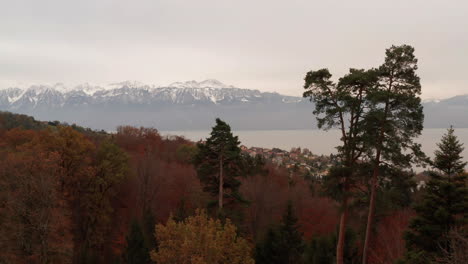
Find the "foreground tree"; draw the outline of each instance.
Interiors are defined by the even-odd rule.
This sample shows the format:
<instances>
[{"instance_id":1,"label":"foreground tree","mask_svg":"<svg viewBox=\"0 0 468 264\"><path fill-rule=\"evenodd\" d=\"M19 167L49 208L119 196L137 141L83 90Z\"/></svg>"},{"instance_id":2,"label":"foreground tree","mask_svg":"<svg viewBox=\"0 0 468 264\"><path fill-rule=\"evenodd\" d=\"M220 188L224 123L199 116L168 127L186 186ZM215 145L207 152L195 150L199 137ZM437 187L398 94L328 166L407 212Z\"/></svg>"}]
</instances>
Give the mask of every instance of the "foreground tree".
<instances>
[{"instance_id":1,"label":"foreground tree","mask_svg":"<svg viewBox=\"0 0 468 264\"><path fill-rule=\"evenodd\" d=\"M386 166L394 166L398 168L409 168L414 157L418 158L422 156L418 145L413 142L414 138L420 135L423 128L423 121L424 117L421 102L419 96L421 92L420 78L416 75L417 65L417 60L414 54L414 48L407 45L393 46L386 51L386 57L384 63L378 68L378 85L372 86L368 91L367 98L370 110L366 114L365 120L366 124L366 137L371 159L374 165L372 177L370 182L371 188L365 239L363 250L363 264L367 263L369 256L368 252L374 222L377 186L379 181L381 167L383 162ZM408 149L413 151L408 153Z\"/></svg>"},{"instance_id":2,"label":"foreground tree","mask_svg":"<svg viewBox=\"0 0 468 264\"><path fill-rule=\"evenodd\" d=\"M239 145L240 143L237 136L233 136L230 126L225 122L217 118L216 123L212 130L211 135L204 143L198 143L198 152L195 157L194 161L200 181L205 185L204 190L218 197L218 210L221 214L225 201L227 197L230 201L241 200L238 190L241 183L236 179L240 174L242 170L242 164L241 151Z\"/></svg>"},{"instance_id":3,"label":"foreground tree","mask_svg":"<svg viewBox=\"0 0 468 264\"><path fill-rule=\"evenodd\" d=\"M426 192L421 203L415 207L417 215L410 224L410 229L405 235L408 251L405 257L405 263L428 263L442 258L444 253L452 251L449 236L451 230L466 226L468 213L468 190L466 184L466 176L463 172L466 164L460 154L464 149L462 145L454 134L454 130L450 128L445 136L444 135L440 144L438 144L439 148L435 153L435 157L433 165L436 170L431 172L431 179L427 185Z\"/></svg>"},{"instance_id":4,"label":"foreground tree","mask_svg":"<svg viewBox=\"0 0 468 264\"><path fill-rule=\"evenodd\" d=\"M350 201L354 182L356 166L358 160L362 155L365 149L364 142L364 118L367 105L365 98L370 87L373 87L378 79L374 70L363 70L351 69L350 73L341 78L337 84L330 80L332 76L327 69L319 69L321 70L308 72L305 78L305 82L304 87L306 90L303 95L315 103L315 108L314 113L317 117L318 127L325 130L336 128L340 130L342 144L338 147L339 159L339 165L332 169L326 178L329 194L341 203L341 212L340 223L336 253L337 264L342 264L345 241L345 233L347 222Z\"/></svg>"},{"instance_id":5,"label":"foreground tree","mask_svg":"<svg viewBox=\"0 0 468 264\"><path fill-rule=\"evenodd\" d=\"M197 210L196 214L187 218L182 222L176 222L170 218L165 225L159 224L156 227L156 233L158 237L159 244L158 249L151 251L151 259L157 263L178 264L253 264L254 260L251 257L251 249L247 241L237 235L235 226L227 219L224 225L218 220L210 219L204 211Z\"/></svg>"}]
</instances>

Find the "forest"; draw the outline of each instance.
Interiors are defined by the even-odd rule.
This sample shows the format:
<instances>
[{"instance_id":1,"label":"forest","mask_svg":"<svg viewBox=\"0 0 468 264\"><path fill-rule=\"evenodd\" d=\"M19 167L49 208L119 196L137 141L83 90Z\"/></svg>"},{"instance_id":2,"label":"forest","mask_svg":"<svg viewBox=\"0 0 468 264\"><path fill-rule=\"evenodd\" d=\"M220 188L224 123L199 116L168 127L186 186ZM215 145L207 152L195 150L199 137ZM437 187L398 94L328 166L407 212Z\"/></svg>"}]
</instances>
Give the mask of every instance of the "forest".
<instances>
[{"instance_id":1,"label":"forest","mask_svg":"<svg viewBox=\"0 0 468 264\"><path fill-rule=\"evenodd\" d=\"M337 155L326 175L316 176L288 169L261 157L249 155L241 151L241 143L227 122L217 118L207 139L196 143L179 136L163 137L156 128L121 126L113 133L93 130L56 121L36 121L32 117L6 112L0 114L0 263L40 263L217 264L238 263L283 264L372 263L376 264L405 263L468 263L468 235L467 231L468 197L466 163L461 155L464 146L457 138L455 129L449 128L441 139L433 159L429 158L415 141L423 129L423 115L420 96L421 87L413 46L401 45L387 48L383 64L373 69L353 69L335 82L327 68L309 71L304 77L304 96L313 102L310 118L316 118L319 129L338 129L342 136L336 139ZM424 172L415 174L414 165L424 166Z\"/></svg>"}]
</instances>

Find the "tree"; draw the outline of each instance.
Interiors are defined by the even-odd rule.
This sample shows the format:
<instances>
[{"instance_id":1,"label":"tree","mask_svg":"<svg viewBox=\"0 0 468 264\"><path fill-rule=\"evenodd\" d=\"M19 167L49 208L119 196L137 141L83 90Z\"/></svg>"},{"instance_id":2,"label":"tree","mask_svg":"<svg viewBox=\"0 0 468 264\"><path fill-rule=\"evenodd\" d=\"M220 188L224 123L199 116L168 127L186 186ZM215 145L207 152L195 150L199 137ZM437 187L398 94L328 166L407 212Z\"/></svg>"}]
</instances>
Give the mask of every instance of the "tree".
<instances>
[{"instance_id":1,"label":"tree","mask_svg":"<svg viewBox=\"0 0 468 264\"><path fill-rule=\"evenodd\" d=\"M443 135L441 142L437 144L439 149L435 151L435 158L433 164L434 167L444 173L450 180L453 175L461 174L468 163L463 161L463 157L461 155L464 149L463 145L458 139L454 133L455 131L452 126L447 130L447 134Z\"/></svg>"},{"instance_id":2,"label":"tree","mask_svg":"<svg viewBox=\"0 0 468 264\"><path fill-rule=\"evenodd\" d=\"M373 173L371 179L371 189L365 239L363 250L363 264L367 263L369 247L375 215L376 194L382 163L389 164L399 167L410 167L410 163L415 157L419 158L423 156L418 144L413 143L414 138L420 135L423 128L423 121L424 117L419 96L421 92L420 78L416 75L417 65L417 60L414 54L414 48L408 45L393 46L386 50L386 57L384 62L378 69L378 84L369 88L366 100L369 102L369 110L365 115L366 131L366 139L371 159L374 164ZM413 150L409 154L407 150Z\"/></svg>"},{"instance_id":3,"label":"tree","mask_svg":"<svg viewBox=\"0 0 468 264\"><path fill-rule=\"evenodd\" d=\"M137 221L133 221L131 227L130 232L126 238L127 244L124 255L125 263L130 264L143 264L150 263L151 261L148 248L146 246L145 240L139 223Z\"/></svg>"},{"instance_id":4,"label":"tree","mask_svg":"<svg viewBox=\"0 0 468 264\"><path fill-rule=\"evenodd\" d=\"M156 233L158 237L159 244L158 249L151 251L151 259L157 263L178 264L253 264L254 260L251 257L251 249L247 241L237 235L235 226L227 219L224 225L218 220L209 218L204 211L197 210L196 214L181 222L176 222L170 218L165 225L159 224L156 227Z\"/></svg>"},{"instance_id":5,"label":"tree","mask_svg":"<svg viewBox=\"0 0 468 264\"><path fill-rule=\"evenodd\" d=\"M467 235L462 233L463 231L456 229L450 231L448 238L449 238L450 251L446 250L445 249L443 253L444 255L441 259L440 263L449 264L464 264L468 263L468 239Z\"/></svg>"},{"instance_id":6,"label":"tree","mask_svg":"<svg viewBox=\"0 0 468 264\"><path fill-rule=\"evenodd\" d=\"M240 174L242 170L242 166L241 151L239 145L240 143L237 136L233 136L230 126L225 122L217 118L216 124L212 129L211 136L207 139L205 143L200 143L197 145L199 150L196 155L194 161L200 181L205 185L204 190L214 195L218 196L218 209L221 213L225 202L224 198L229 198L231 201L242 200L238 192L240 182L236 179Z\"/></svg>"},{"instance_id":7,"label":"tree","mask_svg":"<svg viewBox=\"0 0 468 264\"><path fill-rule=\"evenodd\" d=\"M304 247L302 237L302 233L299 232L298 220L294 213L293 207L291 202L288 202L288 204L280 226L276 229L270 229L263 244L257 246L256 251L256 263L259 264L296 264L301 263Z\"/></svg>"},{"instance_id":8,"label":"tree","mask_svg":"<svg viewBox=\"0 0 468 264\"><path fill-rule=\"evenodd\" d=\"M62 200L59 191L58 173L60 169L58 153L49 152L42 142L38 140L40 132L26 131L15 129L4 134L0 140L2 147L0 151L0 201L2 205L0 209L0 245L3 249L0 253L0 263L2 259L10 263L22 263L29 262L34 259L39 263L71 263L71 242L67 217L68 213L66 209L61 206Z\"/></svg>"},{"instance_id":9,"label":"tree","mask_svg":"<svg viewBox=\"0 0 468 264\"><path fill-rule=\"evenodd\" d=\"M334 263L336 258L336 251L334 250L334 246L336 243L337 237L335 232L333 234L325 236L320 236L314 237L307 247L305 251L304 257L305 263L310 264L323 264ZM356 244L356 235L351 229L347 228L346 233L346 242L344 246L344 254L343 258L345 263L350 264L358 263L358 250Z\"/></svg>"},{"instance_id":10,"label":"tree","mask_svg":"<svg viewBox=\"0 0 468 264\"><path fill-rule=\"evenodd\" d=\"M431 178L427 185L423 199L420 204L415 207L417 215L412 221L410 225L410 229L405 235L408 252L405 257L406 263L428 263L442 257L444 252L451 252L449 234L452 229L462 227L466 224L468 217L468 189L466 186L466 176L463 172L466 163L462 161L462 156L460 155L464 148L455 135L452 127L447 132L443 137L438 149L435 153L435 157L433 165L436 170L431 172Z\"/></svg>"},{"instance_id":11,"label":"tree","mask_svg":"<svg viewBox=\"0 0 468 264\"><path fill-rule=\"evenodd\" d=\"M298 219L295 214L292 203L288 202L287 208L285 213L283 217L282 223L279 230L281 245L280 251L284 261L280 262L287 264L293 264L300 263L302 255L304 249L303 246L302 233L300 233L298 223Z\"/></svg>"},{"instance_id":12,"label":"tree","mask_svg":"<svg viewBox=\"0 0 468 264\"><path fill-rule=\"evenodd\" d=\"M337 148L339 153L339 164L333 169L326 179L330 182L326 185L333 188L329 189L329 193L341 203L341 209L340 226L337 245L336 249L337 253L337 263L342 264L345 240L345 234L348 215L349 211L348 206L354 182L355 172L355 167L359 159L365 150L364 145L364 117L367 104L365 99L369 88L375 86L377 80L377 76L374 70L367 70L350 69L350 73L339 79L337 84L330 80L332 76L327 69L322 69L315 71L311 71L306 74L304 87L306 90L303 95L315 103L315 108L314 113L317 119L319 128L326 130L333 128L338 128L341 133L341 140L342 144Z\"/></svg>"},{"instance_id":13,"label":"tree","mask_svg":"<svg viewBox=\"0 0 468 264\"><path fill-rule=\"evenodd\" d=\"M95 173L89 180L84 193L82 205L84 213L83 226L82 226L85 237L85 247L95 247L99 248L105 241L106 234L110 231L111 227L109 225L114 210L111 203L113 198L117 195L116 187L124 180L128 173L128 155L116 145L109 140L102 142L97 152L95 160L94 169Z\"/></svg>"}]
</instances>

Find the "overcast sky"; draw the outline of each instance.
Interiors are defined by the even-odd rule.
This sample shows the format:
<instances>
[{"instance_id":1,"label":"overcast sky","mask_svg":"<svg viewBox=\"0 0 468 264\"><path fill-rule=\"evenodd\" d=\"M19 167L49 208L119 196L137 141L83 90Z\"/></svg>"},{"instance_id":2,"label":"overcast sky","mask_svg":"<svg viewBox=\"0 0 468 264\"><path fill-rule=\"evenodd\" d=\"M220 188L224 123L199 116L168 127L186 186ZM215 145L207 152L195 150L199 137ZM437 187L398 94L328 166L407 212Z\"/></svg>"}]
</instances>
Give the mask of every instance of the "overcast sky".
<instances>
[{"instance_id":1,"label":"overcast sky","mask_svg":"<svg viewBox=\"0 0 468 264\"><path fill-rule=\"evenodd\" d=\"M125 80L135 80L162 85L177 81L214 79L243 88L250 88L292 95L302 94L303 77L307 71L326 67L337 77L347 72L350 67L363 68L378 66L384 60L384 50L393 44L409 44L415 46L423 88L423 98L444 98L459 94L468 94L468 1L436 0L349 1L251 0L78 0L0 0L0 88L11 84L50 83L62 82L69 85L85 82L108 83Z\"/></svg>"}]
</instances>

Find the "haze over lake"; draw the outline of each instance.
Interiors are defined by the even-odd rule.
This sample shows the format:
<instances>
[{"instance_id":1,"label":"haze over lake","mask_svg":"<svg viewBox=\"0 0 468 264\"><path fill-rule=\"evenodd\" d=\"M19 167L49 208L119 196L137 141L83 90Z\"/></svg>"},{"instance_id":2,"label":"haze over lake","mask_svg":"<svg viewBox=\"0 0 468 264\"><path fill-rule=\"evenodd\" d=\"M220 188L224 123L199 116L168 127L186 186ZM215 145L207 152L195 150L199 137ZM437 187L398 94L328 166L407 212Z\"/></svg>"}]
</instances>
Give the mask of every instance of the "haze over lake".
<instances>
[{"instance_id":1,"label":"haze over lake","mask_svg":"<svg viewBox=\"0 0 468 264\"><path fill-rule=\"evenodd\" d=\"M327 155L331 153L337 153L335 148L339 143L340 134L339 130L334 130L326 131L316 129L312 130L238 130L240 131L233 130L233 133L239 137L241 144L251 148L253 146L258 147L271 148L276 147L288 151L293 147L307 148L315 154L322 154ZM429 156L433 157L434 152L437 147L436 143L440 142L442 135L448 130L444 129L424 129L421 136L417 140L422 146L423 151ZM201 131L161 131L161 135L178 135L194 141L207 138L210 132L208 129ZM468 128L459 128L454 131L460 141L464 144L465 149L462 155L468 162Z\"/></svg>"}]
</instances>

